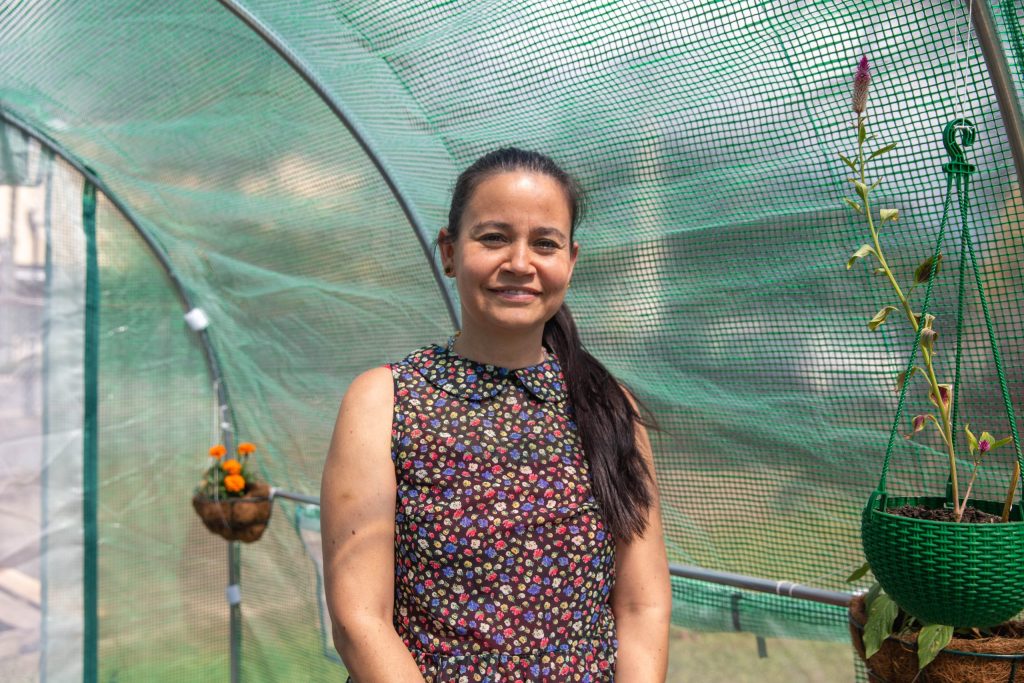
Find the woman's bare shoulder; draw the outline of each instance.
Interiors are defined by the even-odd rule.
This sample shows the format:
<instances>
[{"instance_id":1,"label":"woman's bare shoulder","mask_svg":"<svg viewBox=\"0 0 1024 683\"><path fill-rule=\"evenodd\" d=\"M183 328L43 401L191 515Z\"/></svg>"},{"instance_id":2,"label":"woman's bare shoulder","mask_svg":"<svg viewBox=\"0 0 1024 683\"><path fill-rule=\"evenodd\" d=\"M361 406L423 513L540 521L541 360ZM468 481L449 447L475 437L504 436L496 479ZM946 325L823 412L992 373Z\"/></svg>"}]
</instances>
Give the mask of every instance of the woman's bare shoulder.
<instances>
[{"instance_id":1,"label":"woman's bare shoulder","mask_svg":"<svg viewBox=\"0 0 1024 683\"><path fill-rule=\"evenodd\" d=\"M363 372L353 379L345 393L343 404L355 404L364 409L370 409L384 407L391 407L394 397L394 382L391 368L386 365L372 368Z\"/></svg>"},{"instance_id":2,"label":"woman's bare shoulder","mask_svg":"<svg viewBox=\"0 0 1024 683\"><path fill-rule=\"evenodd\" d=\"M392 373L388 366L380 366L363 372L350 383L341 402L330 449L330 456L347 460L354 458L360 459L367 449L389 453L389 448L394 395Z\"/></svg>"}]
</instances>

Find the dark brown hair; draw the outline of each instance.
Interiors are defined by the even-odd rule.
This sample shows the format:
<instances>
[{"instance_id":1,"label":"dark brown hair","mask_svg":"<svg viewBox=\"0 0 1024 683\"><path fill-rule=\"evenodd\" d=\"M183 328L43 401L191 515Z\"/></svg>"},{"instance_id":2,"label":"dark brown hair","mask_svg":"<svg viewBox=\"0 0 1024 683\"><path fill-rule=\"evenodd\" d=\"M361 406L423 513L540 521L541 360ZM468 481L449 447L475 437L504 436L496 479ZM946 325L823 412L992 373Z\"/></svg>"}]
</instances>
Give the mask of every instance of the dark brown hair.
<instances>
[{"instance_id":1,"label":"dark brown hair","mask_svg":"<svg viewBox=\"0 0 1024 683\"><path fill-rule=\"evenodd\" d=\"M569 308L564 304L545 325L542 343L557 356L562 367L582 446L590 465L593 493L604 515L607 526L615 537L627 541L644 533L648 511L653 501L654 479L636 443L636 425L653 426L653 420L642 417L632 404L625 390L607 368L584 348ZM570 208L570 243L582 215L582 192L577 182L550 158L537 152L508 147L491 152L478 159L458 177L453 193L446 231L450 242L458 238L462 215L476 188L487 178L502 172L527 171L546 175L557 181L565 192Z\"/></svg>"}]
</instances>

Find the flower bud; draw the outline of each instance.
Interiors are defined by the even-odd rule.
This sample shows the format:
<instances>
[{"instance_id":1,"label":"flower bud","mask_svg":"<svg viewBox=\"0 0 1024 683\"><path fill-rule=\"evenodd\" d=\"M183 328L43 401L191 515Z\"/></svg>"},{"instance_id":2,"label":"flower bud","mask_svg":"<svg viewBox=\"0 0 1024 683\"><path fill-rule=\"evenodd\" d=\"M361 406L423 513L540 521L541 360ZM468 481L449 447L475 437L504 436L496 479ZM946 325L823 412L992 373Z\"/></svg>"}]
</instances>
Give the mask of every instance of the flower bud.
<instances>
[{"instance_id":1,"label":"flower bud","mask_svg":"<svg viewBox=\"0 0 1024 683\"><path fill-rule=\"evenodd\" d=\"M868 93L868 88L870 81L870 72L868 60L865 54L859 62L854 81L854 86L852 102L852 108L855 114L863 114L866 108Z\"/></svg>"}]
</instances>

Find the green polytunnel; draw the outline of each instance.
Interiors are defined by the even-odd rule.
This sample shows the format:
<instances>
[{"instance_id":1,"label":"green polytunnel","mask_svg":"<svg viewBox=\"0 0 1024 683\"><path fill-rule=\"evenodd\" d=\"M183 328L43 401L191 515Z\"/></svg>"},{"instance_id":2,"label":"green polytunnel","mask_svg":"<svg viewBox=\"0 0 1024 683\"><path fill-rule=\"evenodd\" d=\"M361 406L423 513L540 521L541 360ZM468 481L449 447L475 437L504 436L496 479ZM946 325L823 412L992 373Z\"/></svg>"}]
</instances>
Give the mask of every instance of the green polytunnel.
<instances>
[{"instance_id":1,"label":"green polytunnel","mask_svg":"<svg viewBox=\"0 0 1024 683\"><path fill-rule=\"evenodd\" d=\"M863 222L842 200L853 195L840 155L856 151L851 92L855 64L866 54L872 67L867 121L878 142L897 146L876 161L878 204L901 211L882 233L893 270L909 279L936 243L945 195L943 128L956 118L974 122L969 224L1016 413L1024 412L1023 204L1014 150L1022 150L1019 94L1024 86L1024 6L1011 0L597 2L534 0L275 1L7 0L0 11L0 679L14 681L345 680L324 613L316 495L338 404L353 376L452 334L460 309L433 247L457 173L484 152L509 144L544 151L578 177L588 196L575 279L567 298L588 347L653 410L660 428L652 433L670 562L688 570L676 576L669 681L864 680L848 640L846 608L799 598L802 588L835 595L865 588L845 580L861 564L860 513L877 480L896 408L893 380L905 367L913 340L893 320L871 332L865 324L892 296L866 261L845 265L868 235ZM214 443L252 441L260 475L281 491L267 532L257 544L230 544L204 529L189 502ZM969 283L962 340L963 420L1001 434L1009 430L979 306ZM946 469L938 442L897 438L888 483L892 491L944 490ZM931 304L941 345L937 368L953 376L956 279L937 277ZM1013 455L1002 450L981 470L976 495L999 498ZM942 274L955 273L962 217L953 212ZM707 579L738 574L778 586L769 593ZM908 394L906 418L928 405L924 392Z\"/></svg>"}]
</instances>

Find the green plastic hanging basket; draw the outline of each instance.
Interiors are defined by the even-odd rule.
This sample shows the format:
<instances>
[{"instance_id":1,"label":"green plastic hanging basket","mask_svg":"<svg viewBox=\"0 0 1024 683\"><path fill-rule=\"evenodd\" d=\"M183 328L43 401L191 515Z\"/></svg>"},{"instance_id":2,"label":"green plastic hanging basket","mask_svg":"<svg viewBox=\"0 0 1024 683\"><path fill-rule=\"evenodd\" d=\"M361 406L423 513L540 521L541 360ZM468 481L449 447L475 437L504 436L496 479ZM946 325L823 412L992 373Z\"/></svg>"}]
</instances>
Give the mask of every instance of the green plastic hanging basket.
<instances>
[{"instance_id":1,"label":"green plastic hanging basket","mask_svg":"<svg viewBox=\"0 0 1024 683\"><path fill-rule=\"evenodd\" d=\"M907 518L886 511L905 505L922 505L929 508L944 508L947 499L940 497L891 497L874 491L863 511L861 534L865 556L877 580L886 593L907 612L924 623L983 628L1007 621L1024 609L1024 523L1019 506L1014 506L1008 523L958 523ZM971 505L981 511L1002 515L1002 503L972 499Z\"/></svg>"}]
</instances>

